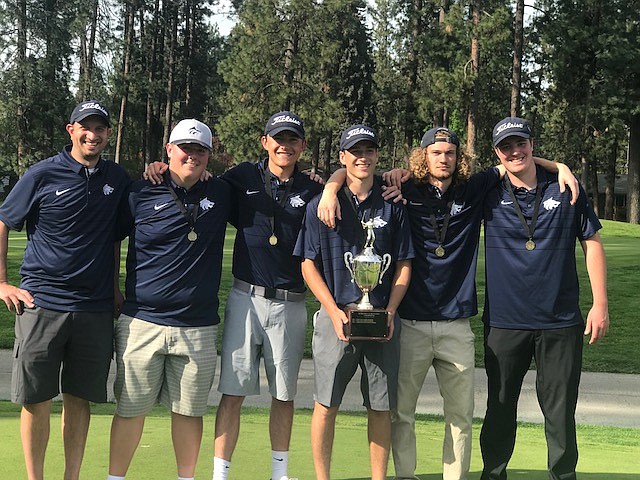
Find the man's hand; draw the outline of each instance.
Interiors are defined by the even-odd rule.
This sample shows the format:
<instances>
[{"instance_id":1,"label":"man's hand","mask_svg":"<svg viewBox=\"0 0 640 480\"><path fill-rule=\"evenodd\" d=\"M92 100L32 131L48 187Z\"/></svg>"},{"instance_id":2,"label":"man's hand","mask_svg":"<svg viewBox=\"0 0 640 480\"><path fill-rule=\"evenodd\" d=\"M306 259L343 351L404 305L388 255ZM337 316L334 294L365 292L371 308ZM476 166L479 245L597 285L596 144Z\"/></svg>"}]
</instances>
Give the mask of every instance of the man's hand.
<instances>
[{"instance_id":1,"label":"man's hand","mask_svg":"<svg viewBox=\"0 0 640 480\"><path fill-rule=\"evenodd\" d=\"M308 176L313 181L320 184L324 185L324 180L321 176L316 173L309 170L304 170L300 173L302 173Z\"/></svg>"},{"instance_id":2,"label":"man's hand","mask_svg":"<svg viewBox=\"0 0 640 480\"><path fill-rule=\"evenodd\" d=\"M385 183L390 186L394 186L400 189L402 184L409 180L411 177L411 171L404 169L394 169L387 172L383 173L382 178Z\"/></svg>"},{"instance_id":3,"label":"man's hand","mask_svg":"<svg viewBox=\"0 0 640 480\"><path fill-rule=\"evenodd\" d=\"M119 288L115 289L114 290L114 310L113 314L114 318L118 318L121 312L122 306L124 302L124 296Z\"/></svg>"},{"instance_id":4,"label":"man's hand","mask_svg":"<svg viewBox=\"0 0 640 480\"><path fill-rule=\"evenodd\" d=\"M341 211L339 202L337 196L332 193L329 193L325 188L318 206L317 213L318 218L328 227L333 229L336 225L336 219L341 220Z\"/></svg>"},{"instance_id":5,"label":"man's hand","mask_svg":"<svg viewBox=\"0 0 640 480\"><path fill-rule=\"evenodd\" d=\"M393 336L394 332L394 321L396 313L397 312L387 311L388 319L388 328L389 334L387 340L391 340Z\"/></svg>"},{"instance_id":6,"label":"man's hand","mask_svg":"<svg viewBox=\"0 0 640 480\"><path fill-rule=\"evenodd\" d=\"M345 312L341 308L336 307L329 315L331 319L335 332L339 340L346 342L349 341L344 332L344 325L348 324L348 319Z\"/></svg>"},{"instance_id":7,"label":"man's hand","mask_svg":"<svg viewBox=\"0 0 640 480\"><path fill-rule=\"evenodd\" d=\"M571 197L570 204L573 205L575 204L578 198L579 194L579 183L577 179L566 165L562 163L557 163L558 173L558 180L560 192L563 194L566 188L565 185L568 186L571 192Z\"/></svg>"},{"instance_id":8,"label":"man's hand","mask_svg":"<svg viewBox=\"0 0 640 480\"><path fill-rule=\"evenodd\" d=\"M609 319L608 308L593 305L588 314L584 334L584 335L592 334L588 344L594 344L605 336L609 328Z\"/></svg>"},{"instance_id":9,"label":"man's hand","mask_svg":"<svg viewBox=\"0 0 640 480\"><path fill-rule=\"evenodd\" d=\"M407 202L402 195L401 189L395 186L390 186L382 185L382 196L385 201L391 200L395 203L401 202L406 205Z\"/></svg>"},{"instance_id":10,"label":"man's hand","mask_svg":"<svg viewBox=\"0 0 640 480\"><path fill-rule=\"evenodd\" d=\"M14 311L20 316L23 312L23 304L29 308L35 308L34 300L30 293L26 290L13 286L6 282L4 282L0 284L0 297L5 303L9 311Z\"/></svg>"},{"instance_id":11,"label":"man's hand","mask_svg":"<svg viewBox=\"0 0 640 480\"><path fill-rule=\"evenodd\" d=\"M148 165L143 173L143 177L145 180L149 180L152 184L157 185L162 184L163 180L162 174L169 168L168 164L161 162L153 162Z\"/></svg>"}]
</instances>

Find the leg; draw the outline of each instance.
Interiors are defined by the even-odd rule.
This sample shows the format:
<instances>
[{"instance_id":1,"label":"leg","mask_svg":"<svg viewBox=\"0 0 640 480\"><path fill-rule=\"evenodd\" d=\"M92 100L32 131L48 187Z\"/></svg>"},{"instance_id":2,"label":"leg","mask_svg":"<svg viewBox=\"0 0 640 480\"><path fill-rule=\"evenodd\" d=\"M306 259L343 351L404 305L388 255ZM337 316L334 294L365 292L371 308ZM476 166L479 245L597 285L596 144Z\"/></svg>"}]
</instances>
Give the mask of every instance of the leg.
<instances>
[{"instance_id":1,"label":"leg","mask_svg":"<svg viewBox=\"0 0 640 480\"><path fill-rule=\"evenodd\" d=\"M245 397L243 396L236 396L223 394L218 407L215 424L215 438L214 447L215 457L230 461L238 440L240 425L240 410Z\"/></svg>"},{"instance_id":2,"label":"leg","mask_svg":"<svg viewBox=\"0 0 640 480\"><path fill-rule=\"evenodd\" d=\"M111 427L109 469L109 474L124 477L129 467L142 435L145 419L144 415L132 417L122 417L116 413L113 418Z\"/></svg>"},{"instance_id":3,"label":"leg","mask_svg":"<svg viewBox=\"0 0 640 480\"><path fill-rule=\"evenodd\" d=\"M368 409L368 434L372 480L385 480L387 471L391 439L391 420L389 411L377 411Z\"/></svg>"},{"instance_id":4,"label":"leg","mask_svg":"<svg viewBox=\"0 0 640 480\"><path fill-rule=\"evenodd\" d=\"M400 336L400 360L398 378L397 408L392 412L392 424L391 437L396 479L414 479L417 461L415 426L415 415L418 398L426 376L433 360L433 352L431 338L431 322L413 322L409 320L402 320L402 330Z\"/></svg>"},{"instance_id":5,"label":"leg","mask_svg":"<svg viewBox=\"0 0 640 480\"><path fill-rule=\"evenodd\" d=\"M79 475L85 448L90 420L90 406L88 401L70 394L64 393L63 398L62 425L62 433L65 455L65 480L77 480Z\"/></svg>"},{"instance_id":6,"label":"leg","mask_svg":"<svg viewBox=\"0 0 640 480\"><path fill-rule=\"evenodd\" d=\"M196 465L200 449L203 429L203 417L197 417L186 416L175 413L172 413L172 439L176 460L178 475L179 477L190 478L194 477Z\"/></svg>"},{"instance_id":7,"label":"leg","mask_svg":"<svg viewBox=\"0 0 640 480\"><path fill-rule=\"evenodd\" d=\"M485 367L488 379L488 390L487 409L480 436L480 443L484 465L481 480L506 480L506 468L515 445L517 422L517 404L524 377L530 365L532 356L534 331L510 330L485 327Z\"/></svg>"},{"instance_id":8,"label":"leg","mask_svg":"<svg viewBox=\"0 0 640 480\"><path fill-rule=\"evenodd\" d=\"M537 366L536 387L539 403L545 419L545 432L548 449L548 470L550 480L575 480L578 457L575 423L575 416L582 361L582 326L553 330L542 330L536 341L535 357Z\"/></svg>"},{"instance_id":9,"label":"leg","mask_svg":"<svg viewBox=\"0 0 640 480\"><path fill-rule=\"evenodd\" d=\"M293 401L282 401L272 398L269 425L270 437L272 450L281 451L288 451L290 442L294 411L294 405Z\"/></svg>"},{"instance_id":10,"label":"leg","mask_svg":"<svg viewBox=\"0 0 640 480\"><path fill-rule=\"evenodd\" d=\"M27 475L29 480L42 480L44 475L44 459L50 431L50 414L51 400L39 403L23 405L21 412L20 427L22 444L25 460Z\"/></svg>"},{"instance_id":11,"label":"leg","mask_svg":"<svg viewBox=\"0 0 640 480\"><path fill-rule=\"evenodd\" d=\"M312 451L317 480L329 480L330 476L330 467L335 428L335 422L338 410L338 406L332 407L328 407L316 402L315 404L311 422L311 439Z\"/></svg>"},{"instance_id":12,"label":"leg","mask_svg":"<svg viewBox=\"0 0 640 480\"><path fill-rule=\"evenodd\" d=\"M435 342L435 354L434 367L444 408L445 429L442 458L443 462L443 480L464 480L468 478L471 458L472 438L472 427L474 403L474 336L467 319L459 319L454 321L447 321L439 322L434 326L438 331Z\"/></svg>"}]
</instances>

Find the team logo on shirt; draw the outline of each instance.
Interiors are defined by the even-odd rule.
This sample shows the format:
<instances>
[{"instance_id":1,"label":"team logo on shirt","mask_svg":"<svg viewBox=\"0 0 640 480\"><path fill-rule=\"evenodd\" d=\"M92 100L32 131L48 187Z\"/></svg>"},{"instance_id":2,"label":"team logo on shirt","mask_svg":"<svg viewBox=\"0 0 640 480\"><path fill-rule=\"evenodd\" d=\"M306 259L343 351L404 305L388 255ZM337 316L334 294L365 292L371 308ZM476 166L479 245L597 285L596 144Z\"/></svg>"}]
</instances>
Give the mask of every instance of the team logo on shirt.
<instances>
[{"instance_id":1,"label":"team logo on shirt","mask_svg":"<svg viewBox=\"0 0 640 480\"><path fill-rule=\"evenodd\" d=\"M543 207L547 210L552 210L556 208L560 205L560 202L553 199L554 198L549 198L542 203Z\"/></svg>"},{"instance_id":2,"label":"team logo on shirt","mask_svg":"<svg viewBox=\"0 0 640 480\"><path fill-rule=\"evenodd\" d=\"M114 188L107 184L106 183L103 187L103 193L106 197L107 196L114 192Z\"/></svg>"},{"instance_id":3,"label":"team logo on shirt","mask_svg":"<svg viewBox=\"0 0 640 480\"><path fill-rule=\"evenodd\" d=\"M216 203L209 200L209 199L205 197L200 202L200 208L204 211L211 209L215 204Z\"/></svg>"},{"instance_id":4,"label":"team logo on shirt","mask_svg":"<svg viewBox=\"0 0 640 480\"><path fill-rule=\"evenodd\" d=\"M247 189L246 191L246 195L252 195L257 194L261 191L257 190L253 190Z\"/></svg>"},{"instance_id":5,"label":"team logo on shirt","mask_svg":"<svg viewBox=\"0 0 640 480\"><path fill-rule=\"evenodd\" d=\"M59 196L64 194L70 191L71 189L72 188L68 188L66 189L57 189L55 193L56 196Z\"/></svg>"},{"instance_id":6,"label":"team logo on shirt","mask_svg":"<svg viewBox=\"0 0 640 480\"><path fill-rule=\"evenodd\" d=\"M379 216L378 216L373 219L373 227L376 228L381 228L387 225L388 222L384 220Z\"/></svg>"},{"instance_id":7,"label":"team logo on shirt","mask_svg":"<svg viewBox=\"0 0 640 480\"><path fill-rule=\"evenodd\" d=\"M289 200L290 205L295 208L298 208L303 207L306 203L300 196L299 194L292 196Z\"/></svg>"},{"instance_id":8,"label":"team logo on shirt","mask_svg":"<svg viewBox=\"0 0 640 480\"><path fill-rule=\"evenodd\" d=\"M453 203L451 207L450 215L453 216L458 215L462 210L464 206L464 204L461 204Z\"/></svg>"}]
</instances>

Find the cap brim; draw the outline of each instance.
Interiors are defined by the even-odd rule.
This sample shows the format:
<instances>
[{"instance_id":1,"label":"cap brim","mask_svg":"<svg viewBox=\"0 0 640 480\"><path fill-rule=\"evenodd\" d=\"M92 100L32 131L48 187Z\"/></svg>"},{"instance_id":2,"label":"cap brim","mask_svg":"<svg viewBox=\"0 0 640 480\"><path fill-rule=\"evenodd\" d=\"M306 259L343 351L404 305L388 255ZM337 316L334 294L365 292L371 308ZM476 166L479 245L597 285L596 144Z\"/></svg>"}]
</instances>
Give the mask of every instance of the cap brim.
<instances>
[{"instance_id":1,"label":"cap brim","mask_svg":"<svg viewBox=\"0 0 640 480\"><path fill-rule=\"evenodd\" d=\"M110 127L110 123L109 121L104 115L98 114L94 112L88 112L90 113L80 114L76 119L75 117L74 122L78 122L78 123L85 119L93 116L98 118L102 120L109 127Z\"/></svg>"},{"instance_id":2,"label":"cap brim","mask_svg":"<svg viewBox=\"0 0 640 480\"><path fill-rule=\"evenodd\" d=\"M288 126L280 126L282 127L278 127L274 128L265 134L265 135L269 135L273 137L275 135L284 131L289 131L295 134L300 138L305 139L304 134L300 131Z\"/></svg>"},{"instance_id":3,"label":"cap brim","mask_svg":"<svg viewBox=\"0 0 640 480\"><path fill-rule=\"evenodd\" d=\"M377 148L379 148L379 144L376 141L369 138L360 138L358 139L350 140L345 143L341 148L341 150L347 150L349 149L358 143L363 142L369 142L373 144Z\"/></svg>"},{"instance_id":4,"label":"cap brim","mask_svg":"<svg viewBox=\"0 0 640 480\"><path fill-rule=\"evenodd\" d=\"M509 133L499 135L498 138L495 139L493 143L494 147L497 147L500 142L505 139L509 137L514 136L527 139L532 138L529 134L522 132L507 132Z\"/></svg>"},{"instance_id":5,"label":"cap brim","mask_svg":"<svg viewBox=\"0 0 640 480\"><path fill-rule=\"evenodd\" d=\"M176 145L195 144L203 147L210 151L212 150L212 147L203 142L198 141L193 139L187 139L183 140L175 140L169 143L172 143Z\"/></svg>"}]
</instances>

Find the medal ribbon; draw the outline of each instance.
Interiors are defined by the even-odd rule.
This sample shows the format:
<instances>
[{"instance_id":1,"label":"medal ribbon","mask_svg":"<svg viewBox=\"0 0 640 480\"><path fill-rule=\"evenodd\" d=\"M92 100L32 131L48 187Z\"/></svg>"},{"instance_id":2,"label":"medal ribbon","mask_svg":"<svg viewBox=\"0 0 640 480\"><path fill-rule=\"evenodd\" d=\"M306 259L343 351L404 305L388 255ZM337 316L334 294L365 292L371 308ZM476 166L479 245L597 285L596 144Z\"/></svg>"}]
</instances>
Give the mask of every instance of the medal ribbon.
<instances>
[{"instance_id":1,"label":"medal ribbon","mask_svg":"<svg viewBox=\"0 0 640 480\"><path fill-rule=\"evenodd\" d=\"M183 202L179 198L172 185L170 180L165 177L165 183L167 186L175 203L190 227L190 231L195 231L195 225L198 214L199 202L195 203L193 209L191 216L188 213Z\"/></svg>"},{"instance_id":2,"label":"medal ribbon","mask_svg":"<svg viewBox=\"0 0 640 480\"><path fill-rule=\"evenodd\" d=\"M522 225L523 225L524 229L529 241L532 241L538 217L542 191L541 184L537 184L533 214L531 220L531 224L527 224L526 219L525 219L520 206L517 200L510 180L507 173L505 176L505 182L507 186L507 189L513 201L514 208Z\"/></svg>"},{"instance_id":3,"label":"medal ribbon","mask_svg":"<svg viewBox=\"0 0 640 480\"><path fill-rule=\"evenodd\" d=\"M264 178L265 190L269 198L274 201L272 192L271 183L271 174L268 168L268 158L264 164ZM294 175L292 175L286 183L285 193L278 203L279 207L282 209L291 191L294 181ZM268 217L270 224L271 228L272 236L275 236L275 208L273 208L273 203L271 203L271 209L270 214Z\"/></svg>"},{"instance_id":4,"label":"medal ribbon","mask_svg":"<svg viewBox=\"0 0 640 480\"><path fill-rule=\"evenodd\" d=\"M435 209L431 209L430 217L437 243L439 247L442 247L446 234L451 214L451 208L454 200L450 200L452 201L447 202L447 206L443 221L442 229L440 229L437 221L435 213Z\"/></svg>"}]
</instances>

